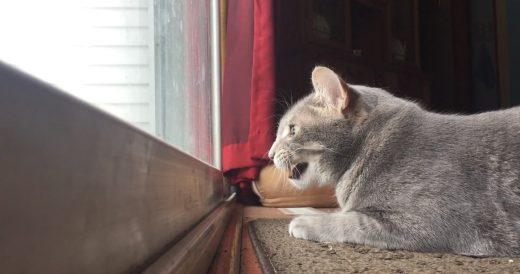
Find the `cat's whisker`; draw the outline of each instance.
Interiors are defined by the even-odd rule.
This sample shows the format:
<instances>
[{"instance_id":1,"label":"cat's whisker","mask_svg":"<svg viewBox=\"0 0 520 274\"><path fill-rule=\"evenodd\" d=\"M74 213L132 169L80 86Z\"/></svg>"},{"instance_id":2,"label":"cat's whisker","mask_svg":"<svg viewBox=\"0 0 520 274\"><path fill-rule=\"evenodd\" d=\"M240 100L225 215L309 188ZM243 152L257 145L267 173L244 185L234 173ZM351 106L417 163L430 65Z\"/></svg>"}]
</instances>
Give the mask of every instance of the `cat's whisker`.
<instances>
[{"instance_id":1,"label":"cat's whisker","mask_svg":"<svg viewBox=\"0 0 520 274\"><path fill-rule=\"evenodd\" d=\"M343 154L332 149L322 145L321 147L324 149L337 154L339 155L343 155Z\"/></svg>"},{"instance_id":2,"label":"cat's whisker","mask_svg":"<svg viewBox=\"0 0 520 274\"><path fill-rule=\"evenodd\" d=\"M294 152L298 152L303 150L304 151L308 149L301 147L298 148L294 149Z\"/></svg>"},{"instance_id":3,"label":"cat's whisker","mask_svg":"<svg viewBox=\"0 0 520 274\"><path fill-rule=\"evenodd\" d=\"M280 182L283 180L285 180L285 174L282 170L278 170L278 177L277 181Z\"/></svg>"},{"instance_id":4,"label":"cat's whisker","mask_svg":"<svg viewBox=\"0 0 520 274\"><path fill-rule=\"evenodd\" d=\"M340 155L344 156L345 155L341 153L327 147L323 146L319 147L321 148L312 147L312 148L305 147L301 147L294 149L294 152L305 151L317 151L326 150L337 154Z\"/></svg>"},{"instance_id":5,"label":"cat's whisker","mask_svg":"<svg viewBox=\"0 0 520 274\"><path fill-rule=\"evenodd\" d=\"M285 98L283 98L283 102L285 103L287 109L291 108L290 107L290 105Z\"/></svg>"},{"instance_id":6,"label":"cat's whisker","mask_svg":"<svg viewBox=\"0 0 520 274\"><path fill-rule=\"evenodd\" d=\"M279 105L283 106L281 101L277 99L280 99L278 98L261 98L261 99L256 102L259 103L272 103L281 104Z\"/></svg>"},{"instance_id":7,"label":"cat's whisker","mask_svg":"<svg viewBox=\"0 0 520 274\"><path fill-rule=\"evenodd\" d=\"M295 169L299 176L297 177L301 178L302 174L299 170L300 169L296 168Z\"/></svg>"},{"instance_id":8,"label":"cat's whisker","mask_svg":"<svg viewBox=\"0 0 520 274\"><path fill-rule=\"evenodd\" d=\"M276 100L277 105L283 108L286 108L287 106L288 105L284 102L286 101L282 101Z\"/></svg>"},{"instance_id":9,"label":"cat's whisker","mask_svg":"<svg viewBox=\"0 0 520 274\"><path fill-rule=\"evenodd\" d=\"M269 151L266 151L262 156L262 158L268 158Z\"/></svg>"},{"instance_id":10,"label":"cat's whisker","mask_svg":"<svg viewBox=\"0 0 520 274\"><path fill-rule=\"evenodd\" d=\"M277 121L279 121L281 117L281 115L272 114L272 115L264 117L263 118L258 120L260 122L264 122L265 120L274 119ZM274 124L274 121L273 122Z\"/></svg>"}]
</instances>

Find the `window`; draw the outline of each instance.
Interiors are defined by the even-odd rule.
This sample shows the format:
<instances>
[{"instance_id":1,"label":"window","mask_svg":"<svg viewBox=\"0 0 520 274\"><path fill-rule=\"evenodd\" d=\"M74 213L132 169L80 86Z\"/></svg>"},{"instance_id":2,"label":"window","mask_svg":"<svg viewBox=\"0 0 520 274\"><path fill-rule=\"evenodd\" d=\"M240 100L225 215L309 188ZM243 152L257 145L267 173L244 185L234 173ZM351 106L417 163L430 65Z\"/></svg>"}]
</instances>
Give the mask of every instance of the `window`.
<instances>
[{"instance_id":1,"label":"window","mask_svg":"<svg viewBox=\"0 0 520 274\"><path fill-rule=\"evenodd\" d=\"M209 1L184 1L156 0L155 19L155 35L156 45L155 64L156 72L155 76L157 104L157 134L167 141L196 154L202 159L211 163L212 159L211 150L211 115L211 99L209 92L211 88L210 27L209 23L210 13ZM172 75L177 76L172 79Z\"/></svg>"},{"instance_id":2,"label":"window","mask_svg":"<svg viewBox=\"0 0 520 274\"><path fill-rule=\"evenodd\" d=\"M2 38L0 45L0 59L72 94L151 134L155 135L182 150L210 164L214 164L211 90L212 86L210 23L210 1L126 0L39 0L13 1L0 2L0 34Z\"/></svg>"}]
</instances>

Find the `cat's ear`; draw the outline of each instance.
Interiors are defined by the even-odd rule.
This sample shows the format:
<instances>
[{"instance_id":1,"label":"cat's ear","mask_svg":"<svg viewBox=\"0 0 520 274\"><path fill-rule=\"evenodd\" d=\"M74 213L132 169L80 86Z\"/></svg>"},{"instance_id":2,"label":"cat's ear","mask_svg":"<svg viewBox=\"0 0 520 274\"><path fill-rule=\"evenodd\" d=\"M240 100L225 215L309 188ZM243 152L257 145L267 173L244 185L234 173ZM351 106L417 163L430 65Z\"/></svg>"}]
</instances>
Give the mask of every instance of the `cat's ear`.
<instances>
[{"instance_id":1,"label":"cat's ear","mask_svg":"<svg viewBox=\"0 0 520 274\"><path fill-rule=\"evenodd\" d=\"M347 109L349 102L349 94L347 86L336 73L327 67L317 66L312 73L312 82L315 92L326 99L326 103L341 112Z\"/></svg>"}]
</instances>

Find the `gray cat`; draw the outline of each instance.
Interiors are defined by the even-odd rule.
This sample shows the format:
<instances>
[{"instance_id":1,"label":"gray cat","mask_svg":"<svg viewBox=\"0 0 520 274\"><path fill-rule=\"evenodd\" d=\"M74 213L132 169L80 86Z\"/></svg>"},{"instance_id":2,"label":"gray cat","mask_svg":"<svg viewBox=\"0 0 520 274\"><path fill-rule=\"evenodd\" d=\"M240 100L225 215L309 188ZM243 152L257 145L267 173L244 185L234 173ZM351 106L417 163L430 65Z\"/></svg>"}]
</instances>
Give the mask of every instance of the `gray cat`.
<instances>
[{"instance_id":1,"label":"gray cat","mask_svg":"<svg viewBox=\"0 0 520 274\"><path fill-rule=\"evenodd\" d=\"M447 252L475 256L520 256L520 107L468 116L439 114L426 111L415 103L395 97L381 89L345 84L330 68L316 67L312 73L314 92L293 105L280 121L276 140L269 153L277 168L289 171L291 183L300 188L315 185L334 184L341 211L337 213L297 217L289 224L289 232L293 237L322 242L346 242L369 245L382 248L429 252Z\"/></svg>"}]
</instances>

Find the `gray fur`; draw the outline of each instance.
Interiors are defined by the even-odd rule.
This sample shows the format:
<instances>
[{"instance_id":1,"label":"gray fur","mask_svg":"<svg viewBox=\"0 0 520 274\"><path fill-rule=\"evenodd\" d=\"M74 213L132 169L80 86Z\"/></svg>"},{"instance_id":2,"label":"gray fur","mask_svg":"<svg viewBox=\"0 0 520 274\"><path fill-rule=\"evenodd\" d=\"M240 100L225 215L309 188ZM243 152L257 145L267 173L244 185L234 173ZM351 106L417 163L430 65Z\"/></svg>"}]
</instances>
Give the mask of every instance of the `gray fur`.
<instances>
[{"instance_id":1,"label":"gray fur","mask_svg":"<svg viewBox=\"0 0 520 274\"><path fill-rule=\"evenodd\" d=\"M429 252L448 252L476 256L520 256L520 107L468 116L439 114L426 111L415 103L395 97L380 89L342 84L350 102L342 112L330 106L329 91L314 92L295 104L280 121L277 138L269 153L278 168L289 170L297 163L308 162L309 166L300 179L291 179L292 183L301 188L316 184L334 184L341 211L333 214L297 217L290 224L289 231L293 237L323 242L349 242L385 248ZM294 137L288 133L289 124L295 124ZM318 68L329 74L333 72L325 68Z\"/></svg>"}]
</instances>

